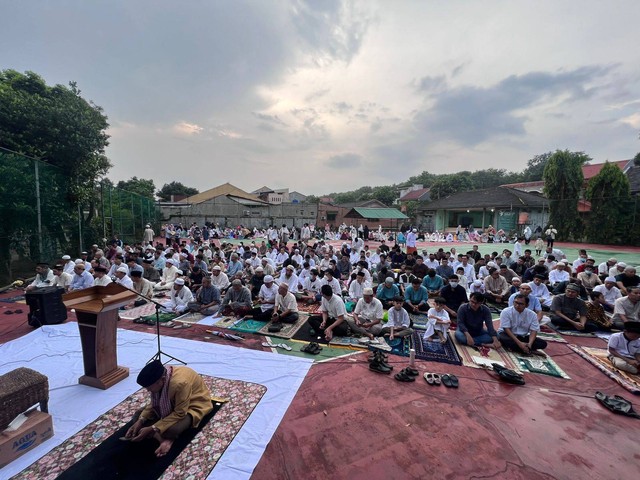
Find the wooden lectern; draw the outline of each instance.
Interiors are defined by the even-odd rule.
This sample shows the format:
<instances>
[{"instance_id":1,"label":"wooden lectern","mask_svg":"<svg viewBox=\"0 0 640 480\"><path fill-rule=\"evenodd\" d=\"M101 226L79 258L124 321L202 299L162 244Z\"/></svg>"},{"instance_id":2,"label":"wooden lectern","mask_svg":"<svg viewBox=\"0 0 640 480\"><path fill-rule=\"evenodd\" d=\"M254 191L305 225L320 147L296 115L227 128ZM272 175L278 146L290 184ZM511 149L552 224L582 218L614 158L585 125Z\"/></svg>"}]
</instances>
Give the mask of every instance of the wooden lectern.
<instances>
[{"instance_id":1,"label":"wooden lectern","mask_svg":"<svg viewBox=\"0 0 640 480\"><path fill-rule=\"evenodd\" d=\"M63 302L68 309L74 308L77 316L81 340L85 374L79 378L79 383L101 389L106 389L129 376L129 368L117 366L117 342L116 333L119 307L129 304L137 298L136 294L115 283L111 283L107 286L97 286L65 294L62 298Z\"/></svg>"}]
</instances>

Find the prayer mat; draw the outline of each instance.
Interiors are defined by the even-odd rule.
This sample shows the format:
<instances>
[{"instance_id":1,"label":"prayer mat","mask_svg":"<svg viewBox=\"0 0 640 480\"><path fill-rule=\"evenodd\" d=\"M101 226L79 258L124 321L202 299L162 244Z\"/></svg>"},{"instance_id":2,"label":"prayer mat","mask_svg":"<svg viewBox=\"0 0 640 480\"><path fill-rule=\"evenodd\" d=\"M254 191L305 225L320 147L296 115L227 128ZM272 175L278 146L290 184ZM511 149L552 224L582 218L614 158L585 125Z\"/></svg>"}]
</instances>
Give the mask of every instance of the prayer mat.
<instances>
[{"instance_id":1,"label":"prayer mat","mask_svg":"<svg viewBox=\"0 0 640 480\"><path fill-rule=\"evenodd\" d=\"M297 321L291 324L287 323L282 323L282 329L277 332L269 332L268 329L272 322L270 322L263 326L257 333L262 335L286 339L291 339L306 323L308 319L308 315L303 313L299 313L299 317ZM308 341L314 341L313 339Z\"/></svg>"},{"instance_id":2,"label":"prayer mat","mask_svg":"<svg viewBox=\"0 0 640 480\"><path fill-rule=\"evenodd\" d=\"M397 337L392 340L390 340L388 336L382 337L377 337L380 343L379 345L371 344L367 345L368 349L374 351L379 350L383 350L391 354L407 357L410 355L411 341L409 335L402 337Z\"/></svg>"},{"instance_id":3,"label":"prayer mat","mask_svg":"<svg viewBox=\"0 0 640 480\"><path fill-rule=\"evenodd\" d=\"M177 480L191 478L206 478L231 442L242 427L266 392L266 387L253 383L202 376L213 397L225 398L229 399L215 415L177 456L173 462L162 474L164 480ZM141 389L88 425L13 478L23 480L56 478L77 462L91 453L95 448L128 423L136 411L148 401L149 396L145 389ZM136 479L148 478L139 475ZM100 480L108 478L99 475Z\"/></svg>"},{"instance_id":4,"label":"prayer mat","mask_svg":"<svg viewBox=\"0 0 640 480\"><path fill-rule=\"evenodd\" d=\"M231 330L238 331L245 333L256 333L260 331L264 327L267 322L255 320L256 319L243 319L238 323L230 327Z\"/></svg>"},{"instance_id":5,"label":"prayer mat","mask_svg":"<svg viewBox=\"0 0 640 480\"><path fill-rule=\"evenodd\" d=\"M223 317L214 324L215 327L230 329L233 325L234 322L239 321L233 316L226 316L224 317Z\"/></svg>"},{"instance_id":6,"label":"prayer mat","mask_svg":"<svg viewBox=\"0 0 640 480\"><path fill-rule=\"evenodd\" d=\"M160 323L165 323L174 320L177 316L176 314L172 313L159 313L157 319ZM145 322L150 322L148 321L155 322L156 320L156 314L154 313L155 314L144 316L141 318L145 320Z\"/></svg>"},{"instance_id":7,"label":"prayer mat","mask_svg":"<svg viewBox=\"0 0 640 480\"><path fill-rule=\"evenodd\" d=\"M194 324L206 317L202 314L197 312L188 312L174 319L174 321L176 321L188 324Z\"/></svg>"},{"instance_id":8,"label":"prayer mat","mask_svg":"<svg viewBox=\"0 0 640 480\"><path fill-rule=\"evenodd\" d=\"M368 349L368 344L360 343L360 339L355 337L350 337L334 336L329 343L330 346L337 346L350 347L364 349Z\"/></svg>"},{"instance_id":9,"label":"prayer mat","mask_svg":"<svg viewBox=\"0 0 640 480\"><path fill-rule=\"evenodd\" d=\"M577 330L570 330L560 329L551 322L545 326L563 335L581 337L586 337L593 338L597 336L593 333L589 333L581 332Z\"/></svg>"},{"instance_id":10,"label":"prayer mat","mask_svg":"<svg viewBox=\"0 0 640 480\"><path fill-rule=\"evenodd\" d=\"M420 330L427 330L428 320L428 318L426 314L411 314L410 312L409 316L412 322L412 328Z\"/></svg>"},{"instance_id":11,"label":"prayer mat","mask_svg":"<svg viewBox=\"0 0 640 480\"><path fill-rule=\"evenodd\" d=\"M315 303L310 305L304 302L297 301L297 307L299 312L305 312L313 315L314 314L319 314L319 311L320 307L319 303Z\"/></svg>"},{"instance_id":12,"label":"prayer mat","mask_svg":"<svg viewBox=\"0 0 640 480\"><path fill-rule=\"evenodd\" d=\"M119 310L118 313L121 319L133 320L153 314L155 314L155 305L152 303L148 303L141 306L125 310Z\"/></svg>"},{"instance_id":13,"label":"prayer mat","mask_svg":"<svg viewBox=\"0 0 640 480\"><path fill-rule=\"evenodd\" d=\"M324 344L328 344L324 338L321 334L317 332L311 333L311 327L308 322L308 316L303 323L293 335L291 338L298 341L305 342L314 342ZM269 332L269 336L273 336L273 333Z\"/></svg>"},{"instance_id":14,"label":"prayer mat","mask_svg":"<svg viewBox=\"0 0 640 480\"><path fill-rule=\"evenodd\" d=\"M542 374L567 379L571 378L547 355L544 357L536 355L527 356L523 354L515 352L507 351L508 354L517 367L516 370L517 370L523 373L531 373Z\"/></svg>"},{"instance_id":15,"label":"prayer mat","mask_svg":"<svg viewBox=\"0 0 640 480\"><path fill-rule=\"evenodd\" d=\"M13 303L26 303L25 296L24 294L20 295L4 298L0 298L0 302Z\"/></svg>"},{"instance_id":16,"label":"prayer mat","mask_svg":"<svg viewBox=\"0 0 640 480\"><path fill-rule=\"evenodd\" d=\"M542 330L538 332L536 337L540 339L548 342L567 343L567 340L562 337L559 333L552 330L547 332Z\"/></svg>"},{"instance_id":17,"label":"prayer mat","mask_svg":"<svg viewBox=\"0 0 640 480\"><path fill-rule=\"evenodd\" d=\"M624 388L636 395L640 395L640 376L622 371L614 367L608 358L608 352L606 349L578 346L569 344L568 347L597 368L606 375L611 378Z\"/></svg>"},{"instance_id":18,"label":"prayer mat","mask_svg":"<svg viewBox=\"0 0 640 480\"><path fill-rule=\"evenodd\" d=\"M496 349L488 347L471 347L454 342L455 347L462 361L462 364L468 367L475 368L481 368L490 367L492 363L497 363L507 368L514 370L518 370L518 368L504 349Z\"/></svg>"},{"instance_id":19,"label":"prayer mat","mask_svg":"<svg viewBox=\"0 0 640 480\"><path fill-rule=\"evenodd\" d=\"M443 344L438 340L434 341L428 341L423 338L423 332L419 331L414 331L412 335L412 339L416 353L416 358L422 360L439 362L458 365L463 364L451 338L447 336L447 342Z\"/></svg>"}]
</instances>

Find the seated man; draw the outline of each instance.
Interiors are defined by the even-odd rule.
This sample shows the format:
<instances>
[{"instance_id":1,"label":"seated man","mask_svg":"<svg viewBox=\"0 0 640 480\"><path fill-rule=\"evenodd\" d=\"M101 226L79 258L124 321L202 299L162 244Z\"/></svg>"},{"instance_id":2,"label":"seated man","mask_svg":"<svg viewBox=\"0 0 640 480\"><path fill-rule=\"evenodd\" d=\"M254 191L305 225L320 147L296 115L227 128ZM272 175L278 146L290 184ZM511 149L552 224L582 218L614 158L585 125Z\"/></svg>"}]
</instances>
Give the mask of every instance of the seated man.
<instances>
[{"instance_id":1,"label":"seated man","mask_svg":"<svg viewBox=\"0 0 640 480\"><path fill-rule=\"evenodd\" d=\"M458 276L454 274L449 279L449 283L442 288L441 293L441 297L445 299L444 309L448 314L450 319L456 319L458 310L462 304L468 302L468 299L466 290L458 281ZM480 280L476 280L475 282L481 282Z\"/></svg>"},{"instance_id":2,"label":"seated man","mask_svg":"<svg viewBox=\"0 0 640 480\"><path fill-rule=\"evenodd\" d=\"M335 294L330 285L326 284L321 287L322 298L321 303L321 316L310 316L308 322L313 332L323 332L325 340L330 341L334 335L341 336L347 336L349 329L346 320L346 310L344 302L340 296Z\"/></svg>"},{"instance_id":3,"label":"seated man","mask_svg":"<svg viewBox=\"0 0 640 480\"><path fill-rule=\"evenodd\" d=\"M342 295L342 289L339 281L334 276L334 272L330 269L324 270L324 275L321 281L321 285L328 285L331 287L334 294L340 296Z\"/></svg>"},{"instance_id":4,"label":"seated man","mask_svg":"<svg viewBox=\"0 0 640 480\"><path fill-rule=\"evenodd\" d=\"M429 297L433 297L440 296L440 292L444 285L444 281L442 277L436 273L434 269L430 269L427 274L423 279L422 284L426 289L428 291Z\"/></svg>"},{"instance_id":5,"label":"seated man","mask_svg":"<svg viewBox=\"0 0 640 480\"><path fill-rule=\"evenodd\" d=\"M566 265L562 262L558 262L554 270L553 268L549 273L549 284L552 290L552 293L555 295L563 293L566 286L569 282L570 278L569 272L565 268Z\"/></svg>"},{"instance_id":6,"label":"seated man","mask_svg":"<svg viewBox=\"0 0 640 480\"><path fill-rule=\"evenodd\" d=\"M138 270L131 270L130 277L133 285L132 289L139 293L139 295L133 303L129 306L125 307L125 309L140 306L146 304L153 294L153 287L152 283L147 280L143 277L143 273Z\"/></svg>"},{"instance_id":7,"label":"seated man","mask_svg":"<svg viewBox=\"0 0 640 480\"><path fill-rule=\"evenodd\" d=\"M586 313L587 315L587 308L585 302L577 296L580 290L578 286L570 283L566 287L564 294L556 295L553 299L550 318L553 324L562 329L574 329L588 333L597 330L597 326L591 322L587 322Z\"/></svg>"},{"instance_id":8,"label":"seated man","mask_svg":"<svg viewBox=\"0 0 640 480\"><path fill-rule=\"evenodd\" d=\"M460 306L457 313L457 329L455 333L455 337L459 344L478 347L486 346L500 349L501 345L498 339L498 335L493 326L491 311L484 303L484 295L478 292L473 292L469 298L469 302Z\"/></svg>"},{"instance_id":9,"label":"seated man","mask_svg":"<svg viewBox=\"0 0 640 480\"><path fill-rule=\"evenodd\" d=\"M623 295L627 295L629 288L640 285L640 277L636 273L636 269L631 266L626 266L623 272L615 277L617 282L617 285Z\"/></svg>"},{"instance_id":10,"label":"seated man","mask_svg":"<svg viewBox=\"0 0 640 480\"><path fill-rule=\"evenodd\" d=\"M544 282L544 276L541 274L536 274L533 279L534 280L528 283L528 284L531 289L531 294L536 297L539 301L543 309L549 310L551 306L553 298Z\"/></svg>"},{"instance_id":11,"label":"seated man","mask_svg":"<svg viewBox=\"0 0 640 480\"><path fill-rule=\"evenodd\" d=\"M264 283L264 279L266 275L264 271L263 267L259 266L254 268L254 272L249 281L250 286L252 295L252 299L257 299L261 288Z\"/></svg>"},{"instance_id":12,"label":"seated man","mask_svg":"<svg viewBox=\"0 0 640 480\"><path fill-rule=\"evenodd\" d=\"M296 299L293 293L290 292L287 283L283 283L279 285L275 299L275 307L271 319L273 323L283 322L284 323L295 323L299 317Z\"/></svg>"},{"instance_id":13,"label":"seated man","mask_svg":"<svg viewBox=\"0 0 640 480\"><path fill-rule=\"evenodd\" d=\"M489 275L484 279L485 293L485 297L488 301L499 304L507 302L509 297L508 293L509 291L509 285L504 277L500 276L500 272L497 268L493 267L489 269Z\"/></svg>"},{"instance_id":14,"label":"seated man","mask_svg":"<svg viewBox=\"0 0 640 480\"><path fill-rule=\"evenodd\" d=\"M528 354L535 350L544 350L547 346L547 342L536 337L540 329L537 316L533 311L527 308L530 298L519 293L515 295L513 306L503 309L500 315L500 327L498 331L498 337L501 343L505 348L523 353Z\"/></svg>"},{"instance_id":15,"label":"seated man","mask_svg":"<svg viewBox=\"0 0 640 480\"><path fill-rule=\"evenodd\" d=\"M613 312L614 306L617 299L623 297L620 291L616 285L616 281L614 277L605 277L604 285L598 285L592 290L595 292L599 292L603 294L604 298L603 308L608 312Z\"/></svg>"},{"instance_id":16,"label":"seated man","mask_svg":"<svg viewBox=\"0 0 640 480\"><path fill-rule=\"evenodd\" d=\"M38 263L36 267L36 274L35 278L31 284L26 287L26 291L31 291L39 288L51 286L54 282L54 274L47 263Z\"/></svg>"},{"instance_id":17,"label":"seated man","mask_svg":"<svg viewBox=\"0 0 640 480\"><path fill-rule=\"evenodd\" d=\"M165 313L171 313L182 314L187 310L189 302L193 302L193 295L189 288L185 286L185 282L183 278L177 278L173 283L173 289L172 287L170 298L162 303L162 311Z\"/></svg>"},{"instance_id":18,"label":"seated man","mask_svg":"<svg viewBox=\"0 0 640 480\"><path fill-rule=\"evenodd\" d=\"M348 294L348 298L356 303L361 297L362 299L364 289L368 287L365 281L365 273L362 271L360 271L355 274L355 278L349 285Z\"/></svg>"},{"instance_id":19,"label":"seated man","mask_svg":"<svg viewBox=\"0 0 640 480\"><path fill-rule=\"evenodd\" d=\"M74 266L74 273L72 281L68 291L75 291L80 290L94 286L94 279L92 275L85 269L85 265L82 261Z\"/></svg>"},{"instance_id":20,"label":"seated man","mask_svg":"<svg viewBox=\"0 0 640 480\"><path fill-rule=\"evenodd\" d=\"M415 276L411 281L411 285L406 288L405 293L405 301L403 306L406 311L410 313L415 313L426 312L429 308L428 300L429 296L426 288L421 285L421 280Z\"/></svg>"},{"instance_id":21,"label":"seated man","mask_svg":"<svg viewBox=\"0 0 640 480\"><path fill-rule=\"evenodd\" d=\"M372 288L368 287L363 289L363 296L358 301L353 313L353 318L347 317L347 322L353 332L358 334L365 335L376 344L375 336L379 335L382 328L381 323L383 315L383 310L382 303L378 299L374 297Z\"/></svg>"},{"instance_id":22,"label":"seated man","mask_svg":"<svg viewBox=\"0 0 640 480\"><path fill-rule=\"evenodd\" d=\"M278 285L287 284L289 292L296 292L298 288L298 277L295 272L295 267L291 264L283 269L277 282Z\"/></svg>"},{"instance_id":23,"label":"seated man","mask_svg":"<svg viewBox=\"0 0 640 480\"><path fill-rule=\"evenodd\" d=\"M170 258L167 258L165 268L163 269L160 281L154 287L155 290L168 290L172 288L174 280L178 277L179 271L175 264L174 260Z\"/></svg>"},{"instance_id":24,"label":"seated man","mask_svg":"<svg viewBox=\"0 0 640 480\"><path fill-rule=\"evenodd\" d=\"M410 326L410 319L406 310L403 308L404 300L402 296L396 296L393 300L393 307L388 312L388 321L380 331L380 336L389 334L389 339L392 340L396 337L402 337L413 334L413 330Z\"/></svg>"},{"instance_id":25,"label":"seated man","mask_svg":"<svg viewBox=\"0 0 640 480\"><path fill-rule=\"evenodd\" d=\"M190 428L197 428L201 421L213 408L211 397L211 393L200 376L190 368L185 366L170 366L164 367L159 360L154 360L145 366L140 372L137 378L137 383L149 391L151 395L151 402L143 409L137 412L134 416L135 422L127 432L125 437L137 442L152 437L160 443L154 454L159 457L166 455L171 448L175 439Z\"/></svg>"},{"instance_id":26,"label":"seated man","mask_svg":"<svg viewBox=\"0 0 640 480\"><path fill-rule=\"evenodd\" d=\"M394 298L400 295L400 292L398 286L394 284L394 279L391 277L387 277L384 281L384 283L380 284L377 289L376 296L381 302L383 306L383 308L387 309L392 307Z\"/></svg>"},{"instance_id":27,"label":"seated man","mask_svg":"<svg viewBox=\"0 0 640 480\"><path fill-rule=\"evenodd\" d=\"M529 299L527 303L527 308L535 313L538 321L540 323L543 317L542 307L539 301L535 296L531 295L531 289L529 285L525 283L519 286L519 291L514 293L509 297L508 304L509 307L513 306L513 303L517 295L523 295ZM550 320L546 317L546 323Z\"/></svg>"},{"instance_id":28,"label":"seated man","mask_svg":"<svg viewBox=\"0 0 640 480\"><path fill-rule=\"evenodd\" d=\"M640 366L640 322L626 322L624 325L624 331L612 334L608 342L609 359L615 368L633 374L638 374Z\"/></svg>"},{"instance_id":29,"label":"seated man","mask_svg":"<svg viewBox=\"0 0 640 480\"><path fill-rule=\"evenodd\" d=\"M202 285L196 294L194 301L188 303L188 307L191 311L200 313L204 315L212 315L216 312L221 299L220 289L212 285L210 276L205 276L202 280Z\"/></svg>"},{"instance_id":30,"label":"seated man","mask_svg":"<svg viewBox=\"0 0 640 480\"><path fill-rule=\"evenodd\" d=\"M238 279L234 279L226 293L222 303L218 309L216 314L223 315L229 315L233 314L236 318L240 318L248 314L252 307L252 303L250 290L242 284L242 281Z\"/></svg>"},{"instance_id":31,"label":"seated man","mask_svg":"<svg viewBox=\"0 0 640 480\"><path fill-rule=\"evenodd\" d=\"M270 275L266 275L264 278L264 282L260 289L258 296L257 302L259 306L251 309L245 316L244 319L253 318L260 321L270 321L273 314L276 302L276 297L278 293L278 286L275 285L274 278Z\"/></svg>"},{"instance_id":32,"label":"seated man","mask_svg":"<svg viewBox=\"0 0 640 480\"><path fill-rule=\"evenodd\" d=\"M614 312L612 320L615 329L622 329L625 322L639 322L640 320L639 316L640 312L640 287L627 287L628 295L625 297L620 298L615 301Z\"/></svg>"},{"instance_id":33,"label":"seated man","mask_svg":"<svg viewBox=\"0 0 640 480\"><path fill-rule=\"evenodd\" d=\"M599 330L603 330L607 331L611 330L613 323L605 312L604 305L604 295L600 292L592 291L590 295L591 301L586 303L587 307L587 321L595 324Z\"/></svg>"},{"instance_id":34,"label":"seated man","mask_svg":"<svg viewBox=\"0 0 640 480\"><path fill-rule=\"evenodd\" d=\"M213 286L217 287L220 291L222 293L226 291L230 285L230 280L226 273L222 272L222 268L217 265L212 268L212 272L211 281Z\"/></svg>"},{"instance_id":35,"label":"seated man","mask_svg":"<svg viewBox=\"0 0 640 480\"><path fill-rule=\"evenodd\" d=\"M321 295L320 291L322 286L322 282L318 276L318 271L313 267L310 271L309 276L304 280L302 292L298 293L297 297L308 304L312 304L321 301Z\"/></svg>"},{"instance_id":36,"label":"seated man","mask_svg":"<svg viewBox=\"0 0 640 480\"><path fill-rule=\"evenodd\" d=\"M72 275L64 271L64 266L60 264L54 266L52 270L54 275L52 285L60 288L64 288L65 292L67 292L71 284L73 278Z\"/></svg>"}]
</instances>

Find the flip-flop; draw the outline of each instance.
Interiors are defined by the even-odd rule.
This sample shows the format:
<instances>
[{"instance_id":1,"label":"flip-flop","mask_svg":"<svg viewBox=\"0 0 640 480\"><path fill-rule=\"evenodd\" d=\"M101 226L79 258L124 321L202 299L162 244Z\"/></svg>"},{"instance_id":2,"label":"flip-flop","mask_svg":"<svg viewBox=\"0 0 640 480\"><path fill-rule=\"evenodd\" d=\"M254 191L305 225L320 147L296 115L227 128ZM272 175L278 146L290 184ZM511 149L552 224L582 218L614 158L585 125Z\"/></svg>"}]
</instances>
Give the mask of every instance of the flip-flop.
<instances>
[{"instance_id":1,"label":"flip-flop","mask_svg":"<svg viewBox=\"0 0 640 480\"><path fill-rule=\"evenodd\" d=\"M416 378L412 376L407 374L403 371L400 372L394 375L395 379L401 382L414 382Z\"/></svg>"},{"instance_id":2,"label":"flip-flop","mask_svg":"<svg viewBox=\"0 0 640 480\"><path fill-rule=\"evenodd\" d=\"M269 342L262 342L262 346L265 347L270 348L274 348L278 347L276 345ZM307 352L306 347L301 348L301 351Z\"/></svg>"},{"instance_id":3,"label":"flip-flop","mask_svg":"<svg viewBox=\"0 0 640 480\"><path fill-rule=\"evenodd\" d=\"M23 313L23 310L22 309L18 309L14 311L15 314L19 314Z\"/></svg>"},{"instance_id":4,"label":"flip-flop","mask_svg":"<svg viewBox=\"0 0 640 480\"><path fill-rule=\"evenodd\" d=\"M443 374L441 378L442 383L448 388L452 388L452 384L450 378L451 377L447 374Z\"/></svg>"},{"instance_id":5,"label":"flip-flop","mask_svg":"<svg viewBox=\"0 0 640 480\"><path fill-rule=\"evenodd\" d=\"M183 324L175 324L177 325L173 326L173 329L186 329L191 327L191 324L185 323L181 323Z\"/></svg>"},{"instance_id":6,"label":"flip-flop","mask_svg":"<svg viewBox=\"0 0 640 480\"><path fill-rule=\"evenodd\" d=\"M277 344L276 347L281 348L287 351L291 351L292 349L289 345L282 343L281 344Z\"/></svg>"},{"instance_id":7,"label":"flip-flop","mask_svg":"<svg viewBox=\"0 0 640 480\"><path fill-rule=\"evenodd\" d=\"M453 374L449 374L449 378L451 383L452 388L458 388L459 386L459 382L458 378L454 375Z\"/></svg>"},{"instance_id":8,"label":"flip-flop","mask_svg":"<svg viewBox=\"0 0 640 480\"><path fill-rule=\"evenodd\" d=\"M172 321L168 321L163 323L161 321L160 326L170 328L174 328L172 327L176 326L176 323ZM154 323L155 325L155 320Z\"/></svg>"},{"instance_id":9,"label":"flip-flop","mask_svg":"<svg viewBox=\"0 0 640 480\"><path fill-rule=\"evenodd\" d=\"M434 385L434 380L433 375L435 374L429 373L424 373L423 377L429 385Z\"/></svg>"},{"instance_id":10,"label":"flip-flop","mask_svg":"<svg viewBox=\"0 0 640 480\"><path fill-rule=\"evenodd\" d=\"M439 374L435 374L434 372L433 377L434 385L437 386L439 386L441 383L441 377Z\"/></svg>"},{"instance_id":11,"label":"flip-flop","mask_svg":"<svg viewBox=\"0 0 640 480\"><path fill-rule=\"evenodd\" d=\"M10 315L14 313L12 310L8 310L3 313L6 315Z\"/></svg>"}]
</instances>

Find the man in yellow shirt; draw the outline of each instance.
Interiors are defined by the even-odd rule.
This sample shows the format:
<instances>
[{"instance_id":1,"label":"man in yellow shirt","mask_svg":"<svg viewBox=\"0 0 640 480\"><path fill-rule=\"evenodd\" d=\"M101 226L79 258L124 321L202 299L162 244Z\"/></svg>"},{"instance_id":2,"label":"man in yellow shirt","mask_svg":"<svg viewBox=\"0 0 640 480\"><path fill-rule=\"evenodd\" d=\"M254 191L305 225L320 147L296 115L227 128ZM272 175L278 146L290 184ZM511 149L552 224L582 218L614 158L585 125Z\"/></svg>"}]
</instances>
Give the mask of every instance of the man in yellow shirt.
<instances>
[{"instance_id":1,"label":"man in yellow shirt","mask_svg":"<svg viewBox=\"0 0 640 480\"><path fill-rule=\"evenodd\" d=\"M204 417L213 409L210 392L201 377L193 370L185 366L163 366L160 361L154 360L143 368L137 378L138 384L147 389L151 395L151 402L139 414L135 413L138 417L132 427L126 432L126 437L136 442L149 438L155 438L160 444L154 453L159 457L166 455L169 451L175 439L188 429L192 427L196 428Z\"/></svg>"}]
</instances>

